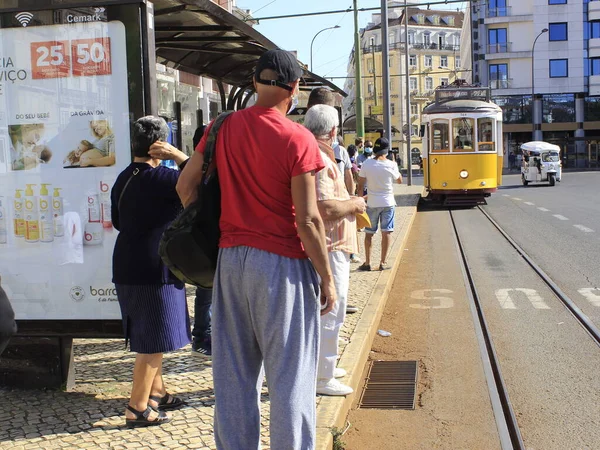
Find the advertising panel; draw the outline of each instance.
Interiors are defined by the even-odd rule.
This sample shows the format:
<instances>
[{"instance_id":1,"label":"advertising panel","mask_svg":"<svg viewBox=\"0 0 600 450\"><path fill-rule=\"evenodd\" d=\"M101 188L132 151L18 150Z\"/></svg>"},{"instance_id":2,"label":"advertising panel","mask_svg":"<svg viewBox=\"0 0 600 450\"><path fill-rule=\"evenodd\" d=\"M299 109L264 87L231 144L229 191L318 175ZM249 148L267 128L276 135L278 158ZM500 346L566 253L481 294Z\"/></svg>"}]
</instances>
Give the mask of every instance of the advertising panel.
<instances>
[{"instance_id":1,"label":"advertising panel","mask_svg":"<svg viewBox=\"0 0 600 450\"><path fill-rule=\"evenodd\" d=\"M110 192L117 175L131 162L130 141L130 117L125 27L121 21L102 22L82 20L66 24L0 29L0 275L18 320L58 319L120 319L111 273L112 253L117 234L111 222Z\"/></svg>"}]
</instances>

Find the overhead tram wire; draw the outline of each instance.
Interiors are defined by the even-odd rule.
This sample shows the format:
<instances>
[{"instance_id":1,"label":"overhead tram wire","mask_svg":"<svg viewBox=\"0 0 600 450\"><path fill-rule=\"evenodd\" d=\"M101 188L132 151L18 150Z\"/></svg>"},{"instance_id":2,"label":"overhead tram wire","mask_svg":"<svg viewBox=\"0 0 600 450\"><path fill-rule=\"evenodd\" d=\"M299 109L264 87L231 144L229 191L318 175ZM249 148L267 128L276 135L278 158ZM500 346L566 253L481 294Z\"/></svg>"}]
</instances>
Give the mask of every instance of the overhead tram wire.
<instances>
[{"instance_id":1,"label":"overhead tram wire","mask_svg":"<svg viewBox=\"0 0 600 450\"><path fill-rule=\"evenodd\" d=\"M273 0L271 1L265 5L259 8L255 11L253 11L253 15L254 14L259 11L266 8L267 7L271 5L277 1L279 0Z\"/></svg>"},{"instance_id":2,"label":"overhead tram wire","mask_svg":"<svg viewBox=\"0 0 600 450\"><path fill-rule=\"evenodd\" d=\"M245 18L244 21L254 21L258 23L262 20L268 20L283 19L303 17L347 13L353 10L352 8L341 10L336 10L296 14L255 18ZM436 1L424 3L410 3L406 5L390 6L389 9L419 8L440 5L444 5L458 3L466 3L479 4L480 2L473 0L445 0L443 1ZM362 8L358 9L359 12L380 11L381 7L373 7L369 8Z\"/></svg>"}]
</instances>

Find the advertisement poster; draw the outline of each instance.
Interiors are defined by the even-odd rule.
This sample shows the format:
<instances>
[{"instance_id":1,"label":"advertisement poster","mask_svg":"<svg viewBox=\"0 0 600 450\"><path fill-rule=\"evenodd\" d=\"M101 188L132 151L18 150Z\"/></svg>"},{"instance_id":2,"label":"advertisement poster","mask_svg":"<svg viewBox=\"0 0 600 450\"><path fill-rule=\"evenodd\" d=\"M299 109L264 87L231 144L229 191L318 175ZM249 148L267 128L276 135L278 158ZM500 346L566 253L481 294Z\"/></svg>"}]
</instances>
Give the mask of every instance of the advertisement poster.
<instances>
[{"instance_id":1,"label":"advertisement poster","mask_svg":"<svg viewBox=\"0 0 600 450\"><path fill-rule=\"evenodd\" d=\"M112 279L111 260L117 232L112 226L110 210L110 191L117 176L131 161L125 28L121 22L81 22L58 25L0 29L0 274L3 288L7 291L18 320L56 319L120 319L120 314Z\"/></svg>"}]
</instances>

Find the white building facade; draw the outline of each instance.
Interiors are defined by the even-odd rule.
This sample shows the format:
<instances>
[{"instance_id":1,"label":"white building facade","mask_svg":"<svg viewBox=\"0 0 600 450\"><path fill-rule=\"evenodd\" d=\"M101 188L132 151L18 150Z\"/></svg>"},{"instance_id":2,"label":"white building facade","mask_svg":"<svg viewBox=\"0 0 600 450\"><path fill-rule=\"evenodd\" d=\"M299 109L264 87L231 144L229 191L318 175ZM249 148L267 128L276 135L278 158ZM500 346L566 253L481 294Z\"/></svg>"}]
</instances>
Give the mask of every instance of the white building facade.
<instances>
[{"instance_id":1,"label":"white building facade","mask_svg":"<svg viewBox=\"0 0 600 450\"><path fill-rule=\"evenodd\" d=\"M492 87L493 100L504 110L504 126L505 156L518 150L520 144L532 140L543 140L555 143L563 148L563 163L568 167L591 167L598 165L598 143L600 139L600 98L594 96L600 95L600 2L579 0L490 0L484 4L471 6L471 21L464 26L470 28L472 43L471 63L473 82Z\"/></svg>"}]
</instances>

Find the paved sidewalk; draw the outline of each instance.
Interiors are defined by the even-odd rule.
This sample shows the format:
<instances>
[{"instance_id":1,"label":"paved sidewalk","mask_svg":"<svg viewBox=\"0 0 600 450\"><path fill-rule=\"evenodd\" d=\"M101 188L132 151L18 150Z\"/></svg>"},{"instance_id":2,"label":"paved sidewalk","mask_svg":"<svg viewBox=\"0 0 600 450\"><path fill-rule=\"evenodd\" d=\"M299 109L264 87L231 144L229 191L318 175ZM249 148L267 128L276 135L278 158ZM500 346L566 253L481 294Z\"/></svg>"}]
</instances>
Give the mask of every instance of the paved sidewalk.
<instances>
[{"instance_id":1,"label":"paved sidewalk","mask_svg":"<svg viewBox=\"0 0 600 450\"><path fill-rule=\"evenodd\" d=\"M185 399L188 406L172 413L174 421L163 426L132 430L125 428L123 415L130 388L134 355L124 350L124 340L75 340L76 388L68 392L0 388L4 411L0 418L0 449L136 449L216 449L212 432L212 419L214 408L211 363L191 354L189 345L180 351L165 355L164 368L165 383L170 392ZM422 186L396 186L397 200L396 226L389 260L394 268L384 272L356 272L356 264L352 265L349 302L358 306L359 312L348 316L342 334L349 342L342 347L340 365L349 371L348 382L356 388L372 338L373 328L378 324L378 314L387 295L385 288L397 267L403 242L410 228ZM343 423L352 399L318 397L319 448L330 448L331 441L330 427ZM268 394L265 386L262 398L262 431L264 448L268 448L269 406ZM374 239L372 261L379 261L380 239L380 233ZM188 304L193 315L193 289L189 289ZM364 235L359 233L362 252Z\"/></svg>"}]
</instances>

